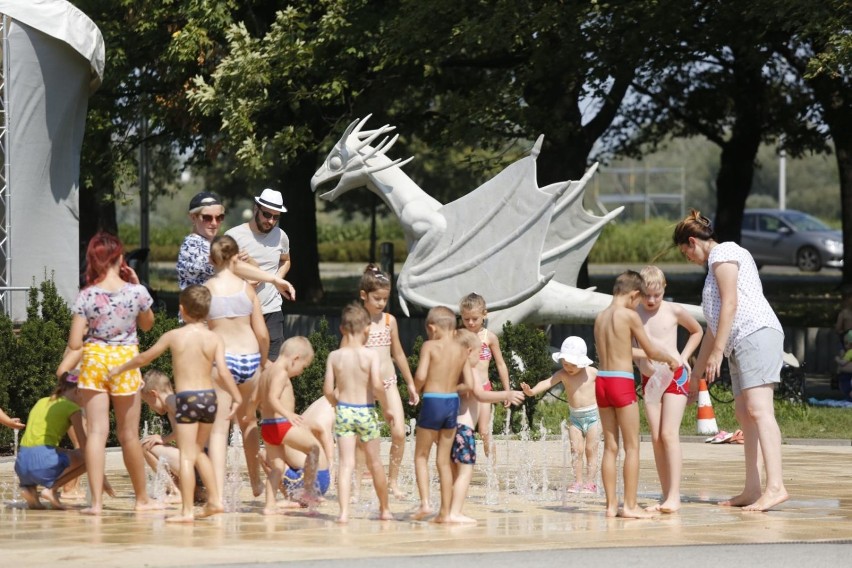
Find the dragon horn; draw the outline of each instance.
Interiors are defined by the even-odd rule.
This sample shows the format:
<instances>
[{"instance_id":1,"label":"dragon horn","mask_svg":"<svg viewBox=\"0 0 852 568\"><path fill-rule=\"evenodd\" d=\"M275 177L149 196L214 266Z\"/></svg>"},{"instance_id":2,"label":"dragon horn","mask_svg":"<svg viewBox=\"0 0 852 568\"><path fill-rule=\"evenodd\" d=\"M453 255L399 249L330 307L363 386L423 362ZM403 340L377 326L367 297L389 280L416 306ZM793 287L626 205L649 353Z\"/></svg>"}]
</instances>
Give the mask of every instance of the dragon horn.
<instances>
[{"instance_id":1,"label":"dragon horn","mask_svg":"<svg viewBox=\"0 0 852 568\"><path fill-rule=\"evenodd\" d=\"M395 166L402 167L414 159L413 156L405 160L397 159L385 164L381 164L369 167L364 171L368 174L372 174L389 168Z\"/></svg>"},{"instance_id":2,"label":"dragon horn","mask_svg":"<svg viewBox=\"0 0 852 568\"><path fill-rule=\"evenodd\" d=\"M353 135L357 137L365 124L371 118L372 114L368 114L362 119L356 119L348 126L341 139L346 140L349 136Z\"/></svg>"},{"instance_id":3,"label":"dragon horn","mask_svg":"<svg viewBox=\"0 0 852 568\"><path fill-rule=\"evenodd\" d=\"M388 150L393 146L399 137L399 134L395 134L388 142L389 137L385 137L379 144L366 155L362 159L367 160L373 156L378 153L384 154L386 155Z\"/></svg>"},{"instance_id":4,"label":"dragon horn","mask_svg":"<svg viewBox=\"0 0 852 568\"><path fill-rule=\"evenodd\" d=\"M359 143L354 149L356 152L360 152L360 150L372 143L376 139L383 134L391 131L395 128L387 124L372 132L372 134L367 138Z\"/></svg>"}]
</instances>

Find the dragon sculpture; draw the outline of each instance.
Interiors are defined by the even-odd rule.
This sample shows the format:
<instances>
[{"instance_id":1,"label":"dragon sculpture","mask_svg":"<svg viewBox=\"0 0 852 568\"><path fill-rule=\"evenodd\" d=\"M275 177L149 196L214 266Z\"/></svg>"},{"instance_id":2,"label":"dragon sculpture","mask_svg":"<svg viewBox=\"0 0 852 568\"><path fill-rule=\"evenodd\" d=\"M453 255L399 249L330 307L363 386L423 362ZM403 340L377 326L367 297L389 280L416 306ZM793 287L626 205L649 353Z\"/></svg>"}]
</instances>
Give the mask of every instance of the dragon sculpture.
<instances>
[{"instance_id":1,"label":"dragon sculpture","mask_svg":"<svg viewBox=\"0 0 852 568\"><path fill-rule=\"evenodd\" d=\"M540 136L528 156L518 160L472 192L444 206L427 194L401 168L411 160L390 159L386 154L399 137L391 134L395 127L386 125L374 130L362 130L370 116L351 123L311 180L312 190L336 182L332 189L319 197L331 201L347 191L365 186L381 198L400 220L410 250L397 282L401 308L407 316L409 303L428 308L442 304L456 310L460 299L474 290L487 300L489 311L488 326L499 333L505 321L536 323L589 323L612 300L609 295L576 288L578 270L605 224L622 212L623 206L602 217L589 214L581 205L586 183L596 170L596 164L578 181L559 182L539 189L536 178L536 162L544 137Z\"/></svg>"}]
</instances>

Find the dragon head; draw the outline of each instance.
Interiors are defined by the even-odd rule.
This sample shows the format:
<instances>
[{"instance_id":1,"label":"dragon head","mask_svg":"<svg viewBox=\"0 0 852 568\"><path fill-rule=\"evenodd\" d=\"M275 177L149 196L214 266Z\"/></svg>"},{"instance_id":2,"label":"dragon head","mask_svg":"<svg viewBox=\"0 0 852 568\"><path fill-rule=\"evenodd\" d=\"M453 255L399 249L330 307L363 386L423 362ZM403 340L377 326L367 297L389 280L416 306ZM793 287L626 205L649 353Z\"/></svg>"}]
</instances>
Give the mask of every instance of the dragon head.
<instances>
[{"instance_id":1,"label":"dragon head","mask_svg":"<svg viewBox=\"0 0 852 568\"><path fill-rule=\"evenodd\" d=\"M368 185L370 175L382 170L406 163L411 159L405 161L388 159L385 154L398 139L398 134L391 137L385 136L375 147L369 146L379 137L393 131L394 127L387 125L375 130L362 131L363 126L372 115L368 115L363 119L357 119L350 123L345 132L313 176L311 180L311 187L314 192L322 185L336 181L336 185L331 190L319 195L323 199L332 201L342 194L352 189Z\"/></svg>"}]
</instances>

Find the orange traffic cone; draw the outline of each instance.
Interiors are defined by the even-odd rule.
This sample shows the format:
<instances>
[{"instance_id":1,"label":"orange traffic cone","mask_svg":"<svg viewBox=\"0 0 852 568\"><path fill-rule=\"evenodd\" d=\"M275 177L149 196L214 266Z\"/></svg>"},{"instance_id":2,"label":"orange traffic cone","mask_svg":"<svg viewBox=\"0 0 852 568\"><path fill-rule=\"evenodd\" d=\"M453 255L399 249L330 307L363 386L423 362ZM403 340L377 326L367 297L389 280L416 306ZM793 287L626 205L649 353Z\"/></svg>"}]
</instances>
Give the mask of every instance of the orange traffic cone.
<instances>
[{"instance_id":1,"label":"orange traffic cone","mask_svg":"<svg viewBox=\"0 0 852 568\"><path fill-rule=\"evenodd\" d=\"M706 380L702 378L699 382L697 417L697 434L717 434L718 428L709 393L707 386Z\"/></svg>"}]
</instances>

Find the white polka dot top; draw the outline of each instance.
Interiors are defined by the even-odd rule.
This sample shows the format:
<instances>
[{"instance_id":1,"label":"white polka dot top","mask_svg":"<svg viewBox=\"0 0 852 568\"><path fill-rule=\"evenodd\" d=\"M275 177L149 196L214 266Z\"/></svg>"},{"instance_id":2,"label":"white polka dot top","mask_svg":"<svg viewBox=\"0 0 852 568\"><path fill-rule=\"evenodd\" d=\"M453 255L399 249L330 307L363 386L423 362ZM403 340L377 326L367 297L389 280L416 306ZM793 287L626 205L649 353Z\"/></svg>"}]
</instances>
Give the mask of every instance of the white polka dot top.
<instances>
[{"instance_id":1,"label":"white polka dot top","mask_svg":"<svg viewBox=\"0 0 852 568\"><path fill-rule=\"evenodd\" d=\"M741 340L761 328L768 327L783 332L780 322L763 294L762 286L755 263L749 252L733 242L725 242L717 245L711 249L708 259L708 272L702 294L702 308L709 327L714 336L717 334L721 305L721 300L718 286L712 266L717 263L732 262L738 266L737 287L737 307L730 335L723 354L728 357Z\"/></svg>"}]
</instances>

